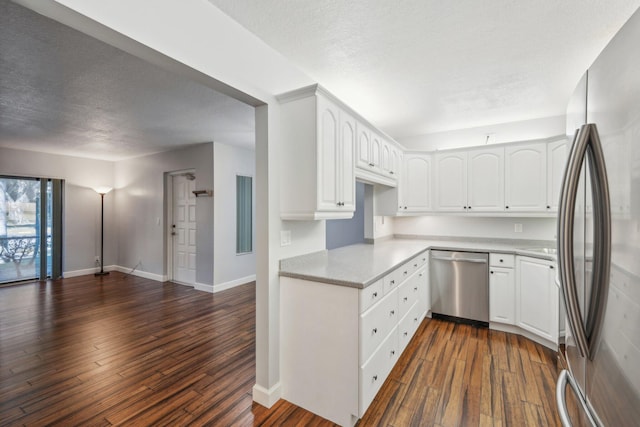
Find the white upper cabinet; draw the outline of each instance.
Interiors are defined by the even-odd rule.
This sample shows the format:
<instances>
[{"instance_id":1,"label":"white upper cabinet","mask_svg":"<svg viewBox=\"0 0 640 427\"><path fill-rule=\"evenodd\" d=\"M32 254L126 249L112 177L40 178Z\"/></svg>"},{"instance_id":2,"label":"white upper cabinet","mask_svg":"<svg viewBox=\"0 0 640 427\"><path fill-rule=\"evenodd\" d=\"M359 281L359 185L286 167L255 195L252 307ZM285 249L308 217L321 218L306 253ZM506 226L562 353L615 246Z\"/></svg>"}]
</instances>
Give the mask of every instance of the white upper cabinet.
<instances>
[{"instance_id":1,"label":"white upper cabinet","mask_svg":"<svg viewBox=\"0 0 640 427\"><path fill-rule=\"evenodd\" d=\"M338 158L341 150L339 135L340 131L339 116L340 112L338 108L322 98L318 97L318 146L319 150L318 165L318 210L332 210L339 206L340 201L338 196L339 188L339 177L340 167Z\"/></svg>"},{"instance_id":2,"label":"white upper cabinet","mask_svg":"<svg viewBox=\"0 0 640 427\"><path fill-rule=\"evenodd\" d=\"M505 211L510 212L547 212L547 163L546 142L536 143L509 145L505 146Z\"/></svg>"},{"instance_id":3,"label":"white upper cabinet","mask_svg":"<svg viewBox=\"0 0 640 427\"><path fill-rule=\"evenodd\" d=\"M463 151L454 151L456 152L438 153L435 156L435 209L439 211L467 212L467 153Z\"/></svg>"},{"instance_id":4,"label":"white upper cabinet","mask_svg":"<svg viewBox=\"0 0 640 427\"><path fill-rule=\"evenodd\" d=\"M355 209L355 185L353 157L353 143L355 136L355 121L350 115L343 111L339 107L322 96L317 96L318 124L317 122L319 155L318 160L318 187L317 192L318 196L317 205L319 211L347 211L352 213Z\"/></svg>"},{"instance_id":5,"label":"white upper cabinet","mask_svg":"<svg viewBox=\"0 0 640 427\"><path fill-rule=\"evenodd\" d=\"M557 212L564 173L565 166L568 154L567 151L567 140L563 138L557 141L550 142L547 147L547 211L552 212Z\"/></svg>"},{"instance_id":6,"label":"white upper cabinet","mask_svg":"<svg viewBox=\"0 0 640 427\"><path fill-rule=\"evenodd\" d=\"M432 176L431 159L430 155L421 153L406 153L404 162L405 166L402 181L403 186L400 199L400 206L402 211L411 212L427 212L431 210L431 184Z\"/></svg>"},{"instance_id":7,"label":"white upper cabinet","mask_svg":"<svg viewBox=\"0 0 640 427\"><path fill-rule=\"evenodd\" d=\"M370 149L371 133L368 127L365 125L358 123L357 126L357 135L356 166L367 170L373 166L370 159Z\"/></svg>"},{"instance_id":8,"label":"white upper cabinet","mask_svg":"<svg viewBox=\"0 0 640 427\"><path fill-rule=\"evenodd\" d=\"M283 121L283 135L280 162L281 184L281 218L288 220L310 220L344 218L352 218L355 207L354 144L356 140L356 120L325 92L314 86L279 97Z\"/></svg>"},{"instance_id":9,"label":"white upper cabinet","mask_svg":"<svg viewBox=\"0 0 640 427\"><path fill-rule=\"evenodd\" d=\"M355 188L354 151L356 140L356 120L346 112L342 111L340 115L340 144L339 155L337 163L339 176L338 183L339 192L338 195L344 209L355 211Z\"/></svg>"},{"instance_id":10,"label":"white upper cabinet","mask_svg":"<svg viewBox=\"0 0 640 427\"><path fill-rule=\"evenodd\" d=\"M504 210L504 147L500 146L501 147L473 149L467 152L467 171L468 175L467 188L467 212L498 212Z\"/></svg>"},{"instance_id":11,"label":"white upper cabinet","mask_svg":"<svg viewBox=\"0 0 640 427\"><path fill-rule=\"evenodd\" d=\"M374 172L378 173L382 173L381 164L382 147L383 143L382 138L376 133L372 131L371 135L370 150L370 166Z\"/></svg>"},{"instance_id":12,"label":"white upper cabinet","mask_svg":"<svg viewBox=\"0 0 640 427\"><path fill-rule=\"evenodd\" d=\"M356 176L365 181L376 184L382 184L394 187L397 185L399 164L398 153L398 148L379 133L364 123L358 121L357 126L356 159Z\"/></svg>"}]
</instances>

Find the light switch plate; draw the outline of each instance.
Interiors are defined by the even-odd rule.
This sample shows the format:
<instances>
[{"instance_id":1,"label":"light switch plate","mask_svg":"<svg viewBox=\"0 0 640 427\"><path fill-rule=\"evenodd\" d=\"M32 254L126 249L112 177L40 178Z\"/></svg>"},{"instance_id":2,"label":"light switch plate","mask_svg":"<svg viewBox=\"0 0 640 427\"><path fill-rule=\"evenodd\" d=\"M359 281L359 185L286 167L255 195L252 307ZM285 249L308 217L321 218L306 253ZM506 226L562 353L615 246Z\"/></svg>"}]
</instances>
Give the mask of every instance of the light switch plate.
<instances>
[{"instance_id":1,"label":"light switch plate","mask_svg":"<svg viewBox=\"0 0 640 427\"><path fill-rule=\"evenodd\" d=\"M291 243L291 230L281 230L281 246L289 246Z\"/></svg>"}]
</instances>

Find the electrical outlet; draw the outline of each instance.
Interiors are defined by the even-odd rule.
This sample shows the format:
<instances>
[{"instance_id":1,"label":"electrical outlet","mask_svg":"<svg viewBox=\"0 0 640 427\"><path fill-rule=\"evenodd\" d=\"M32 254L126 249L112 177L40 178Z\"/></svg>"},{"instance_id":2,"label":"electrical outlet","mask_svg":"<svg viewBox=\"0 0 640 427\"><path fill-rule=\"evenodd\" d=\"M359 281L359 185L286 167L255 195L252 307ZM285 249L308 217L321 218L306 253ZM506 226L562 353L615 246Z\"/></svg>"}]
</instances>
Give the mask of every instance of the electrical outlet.
<instances>
[{"instance_id":1,"label":"electrical outlet","mask_svg":"<svg viewBox=\"0 0 640 427\"><path fill-rule=\"evenodd\" d=\"M99 256L95 256L95 264L98 265L100 264L100 258Z\"/></svg>"},{"instance_id":2,"label":"electrical outlet","mask_svg":"<svg viewBox=\"0 0 640 427\"><path fill-rule=\"evenodd\" d=\"M281 246L287 246L291 245L291 230L281 230Z\"/></svg>"}]
</instances>

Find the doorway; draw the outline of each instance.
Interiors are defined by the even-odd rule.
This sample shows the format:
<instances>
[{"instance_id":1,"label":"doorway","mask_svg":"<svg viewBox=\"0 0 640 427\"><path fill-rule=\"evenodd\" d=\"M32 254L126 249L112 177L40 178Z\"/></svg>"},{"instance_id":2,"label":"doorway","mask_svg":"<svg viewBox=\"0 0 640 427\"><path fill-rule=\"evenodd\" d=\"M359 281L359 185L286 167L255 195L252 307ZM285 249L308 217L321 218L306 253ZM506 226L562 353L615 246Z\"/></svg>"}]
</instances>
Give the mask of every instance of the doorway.
<instances>
[{"instance_id":1,"label":"doorway","mask_svg":"<svg viewBox=\"0 0 640 427\"><path fill-rule=\"evenodd\" d=\"M0 284L38 279L57 278L61 276L61 233L62 195L62 180L21 177L0 176Z\"/></svg>"},{"instance_id":2,"label":"doorway","mask_svg":"<svg viewBox=\"0 0 640 427\"><path fill-rule=\"evenodd\" d=\"M170 186L169 222L170 226L169 237L170 257L169 255L171 280L184 285L195 286L196 280L196 240L197 236L196 217L196 197L193 192L196 187L195 170L173 172L169 176Z\"/></svg>"}]
</instances>

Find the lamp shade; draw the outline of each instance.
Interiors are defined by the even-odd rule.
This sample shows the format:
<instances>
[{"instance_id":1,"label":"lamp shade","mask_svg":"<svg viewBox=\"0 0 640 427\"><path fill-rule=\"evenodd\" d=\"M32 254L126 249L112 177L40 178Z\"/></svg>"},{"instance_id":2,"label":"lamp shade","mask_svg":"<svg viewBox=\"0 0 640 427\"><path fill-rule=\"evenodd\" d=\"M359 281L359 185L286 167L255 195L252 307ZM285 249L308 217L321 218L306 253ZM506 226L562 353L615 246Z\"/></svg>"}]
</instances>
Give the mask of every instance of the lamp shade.
<instances>
[{"instance_id":1,"label":"lamp shade","mask_svg":"<svg viewBox=\"0 0 640 427\"><path fill-rule=\"evenodd\" d=\"M112 190L112 188L111 187L103 186L98 186L100 187L96 187L92 188L99 194L103 194L102 195L106 194Z\"/></svg>"}]
</instances>

